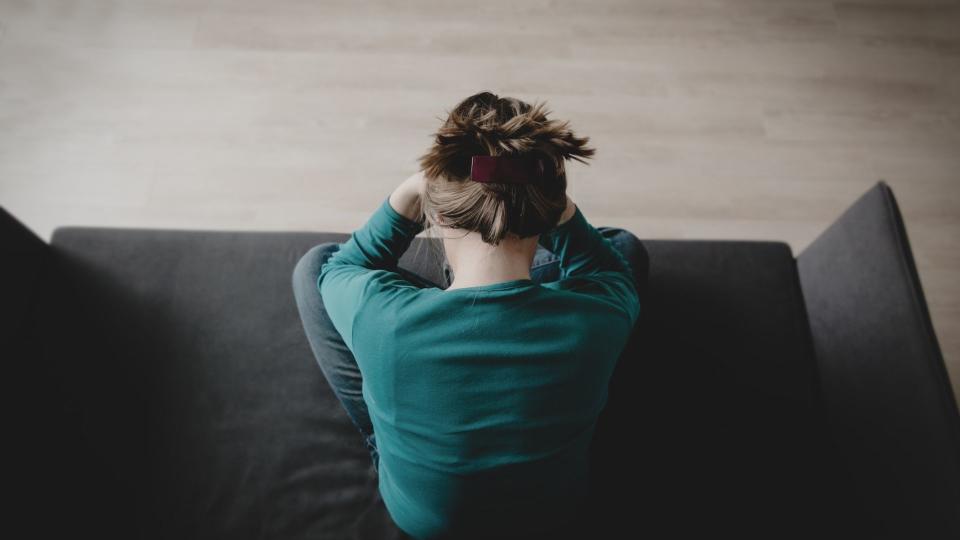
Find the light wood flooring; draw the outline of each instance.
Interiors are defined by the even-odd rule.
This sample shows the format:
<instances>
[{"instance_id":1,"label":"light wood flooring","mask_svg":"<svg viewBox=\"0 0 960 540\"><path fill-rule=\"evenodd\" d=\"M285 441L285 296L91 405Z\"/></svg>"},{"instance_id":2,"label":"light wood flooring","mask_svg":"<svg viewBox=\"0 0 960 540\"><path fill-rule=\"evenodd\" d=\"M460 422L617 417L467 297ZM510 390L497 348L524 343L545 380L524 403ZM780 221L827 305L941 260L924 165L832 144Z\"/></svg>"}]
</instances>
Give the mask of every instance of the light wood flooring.
<instances>
[{"instance_id":1,"label":"light wood flooring","mask_svg":"<svg viewBox=\"0 0 960 540\"><path fill-rule=\"evenodd\" d=\"M489 1L139 0L0 0L0 203L47 240L55 226L78 225L350 232L361 225L392 188L410 174L444 113L463 97L482 90L550 104L554 117L568 119L576 132L589 136L599 152L591 165L570 164L571 193L593 224L626 227L642 238L776 239L788 242L797 254L877 179L887 180L899 200L934 323L958 396L960 383L960 1L826 0Z\"/></svg>"}]
</instances>

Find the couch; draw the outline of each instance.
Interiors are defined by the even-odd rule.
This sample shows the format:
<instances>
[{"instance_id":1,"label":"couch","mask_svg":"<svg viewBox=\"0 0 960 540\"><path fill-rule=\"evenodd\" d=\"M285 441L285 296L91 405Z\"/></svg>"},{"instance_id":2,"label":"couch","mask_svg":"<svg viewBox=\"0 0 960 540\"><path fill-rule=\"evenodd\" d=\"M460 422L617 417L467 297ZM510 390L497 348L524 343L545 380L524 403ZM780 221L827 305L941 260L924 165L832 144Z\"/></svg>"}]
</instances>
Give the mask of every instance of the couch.
<instances>
[{"instance_id":1,"label":"couch","mask_svg":"<svg viewBox=\"0 0 960 540\"><path fill-rule=\"evenodd\" d=\"M65 534L107 538L207 539L408 538L392 521L377 492L377 477L363 442L323 378L306 341L292 296L291 273L299 258L316 243L347 240L349 233L306 231L277 232L59 226L48 243L0 207L0 246L3 263L2 347L7 383L9 531L20 530L35 538L58 538ZM960 538L960 418L895 197L887 181L879 180L797 256L781 241L643 239L651 260L640 320L611 380L609 400L598 422L591 456L594 482L581 525L563 531L581 538L733 536L741 537ZM415 259L420 236L399 263L441 283L435 262Z\"/></svg>"}]
</instances>

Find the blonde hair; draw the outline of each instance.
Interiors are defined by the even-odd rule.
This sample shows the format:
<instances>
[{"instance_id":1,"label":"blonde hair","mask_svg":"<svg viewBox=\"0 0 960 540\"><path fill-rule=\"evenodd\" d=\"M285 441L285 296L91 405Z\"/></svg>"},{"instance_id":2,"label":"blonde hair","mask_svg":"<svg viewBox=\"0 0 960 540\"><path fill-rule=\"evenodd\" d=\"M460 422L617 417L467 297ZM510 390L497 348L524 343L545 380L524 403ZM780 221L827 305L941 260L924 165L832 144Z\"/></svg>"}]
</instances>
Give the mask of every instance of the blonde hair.
<instances>
[{"instance_id":1,"label":"blonde hair","mask_svg":"<svg viewBox=\"0 0 960 540\"><path fill-rule=\"evenodd\" d=\"M489 92L481 92L465 99L453 109L434 136L433 145L418 159L427 181L421 202L429 231L440 225L450 228L478 232L486 243L497 245L510 234L523 238L546 232L555 226L566 206L566 187L565 160L574 159L582 163L595 154L595 149L586 146L590 137L578 137L569 128L569 122L549 119L545 102L530 104L515 98L498 96ZM472 155L509 156L532 156L553 180L545 184L483 183L469 180Z\"/></svg>"}]
</instances>

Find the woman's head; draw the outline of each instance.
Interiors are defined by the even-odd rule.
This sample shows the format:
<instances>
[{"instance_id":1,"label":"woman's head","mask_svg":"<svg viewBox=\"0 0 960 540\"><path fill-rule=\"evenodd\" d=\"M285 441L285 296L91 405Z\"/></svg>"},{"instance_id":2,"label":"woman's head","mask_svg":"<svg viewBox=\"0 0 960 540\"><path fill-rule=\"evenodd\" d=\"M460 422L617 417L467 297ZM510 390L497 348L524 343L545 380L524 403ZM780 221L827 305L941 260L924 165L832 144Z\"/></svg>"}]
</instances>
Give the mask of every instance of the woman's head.
<instances>
[{"instance_id":1,"label":"woman's head","mask_svg":"<svg viewBox=\"0 0 960 540\"><path fill-rule=\"evenodd\" d=\"M594 155L595 150L586 146L589 137L576 137L568 126L569 122L548 119L545 103L531 105L518 99L498 96L489 92L481 92L465 99L454 108L435 135L434 144L418 159L426 180L422 201L425 218L430 225L478 233L485 243L498 246L507 237L527 238L547 231L557 223L566 205L566 190L565 159L575 159L581 162ZM471 159L475 155L530 157L536 161L550 181L543 183L491 183L470 181Z\"/></svg>"}]
</instances>

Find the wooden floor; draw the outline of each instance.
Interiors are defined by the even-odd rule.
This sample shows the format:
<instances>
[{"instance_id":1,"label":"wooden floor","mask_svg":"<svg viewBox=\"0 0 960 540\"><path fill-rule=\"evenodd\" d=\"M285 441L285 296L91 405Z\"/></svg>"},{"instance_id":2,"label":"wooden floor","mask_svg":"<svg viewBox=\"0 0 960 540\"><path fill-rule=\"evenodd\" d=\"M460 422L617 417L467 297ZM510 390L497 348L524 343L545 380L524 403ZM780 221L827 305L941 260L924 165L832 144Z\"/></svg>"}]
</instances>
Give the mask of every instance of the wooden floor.
<instances>
[{"instance_id":1,"label":"wooden floor","mask_svg":"<svg viewBox=\"0 0 960 540\"><path fill-rule=\"evenodd\" d=\"M576 133L589 136L599 152L591 165L570 164L571 192L593 224L626 227L642 238L774 239L787 241L797 254L877 179L888 181L899 200L937 332L958 396L960 387L960 0L821 0L493 1L465 4L435 0L378 1L248 0L0 0L0 203L47 239L60 224L219 229L353 231L397 184L413 172L442 116L463 97L482 90L549 103L554 117L569 119Z\"/></svg>"}]
</instances>

